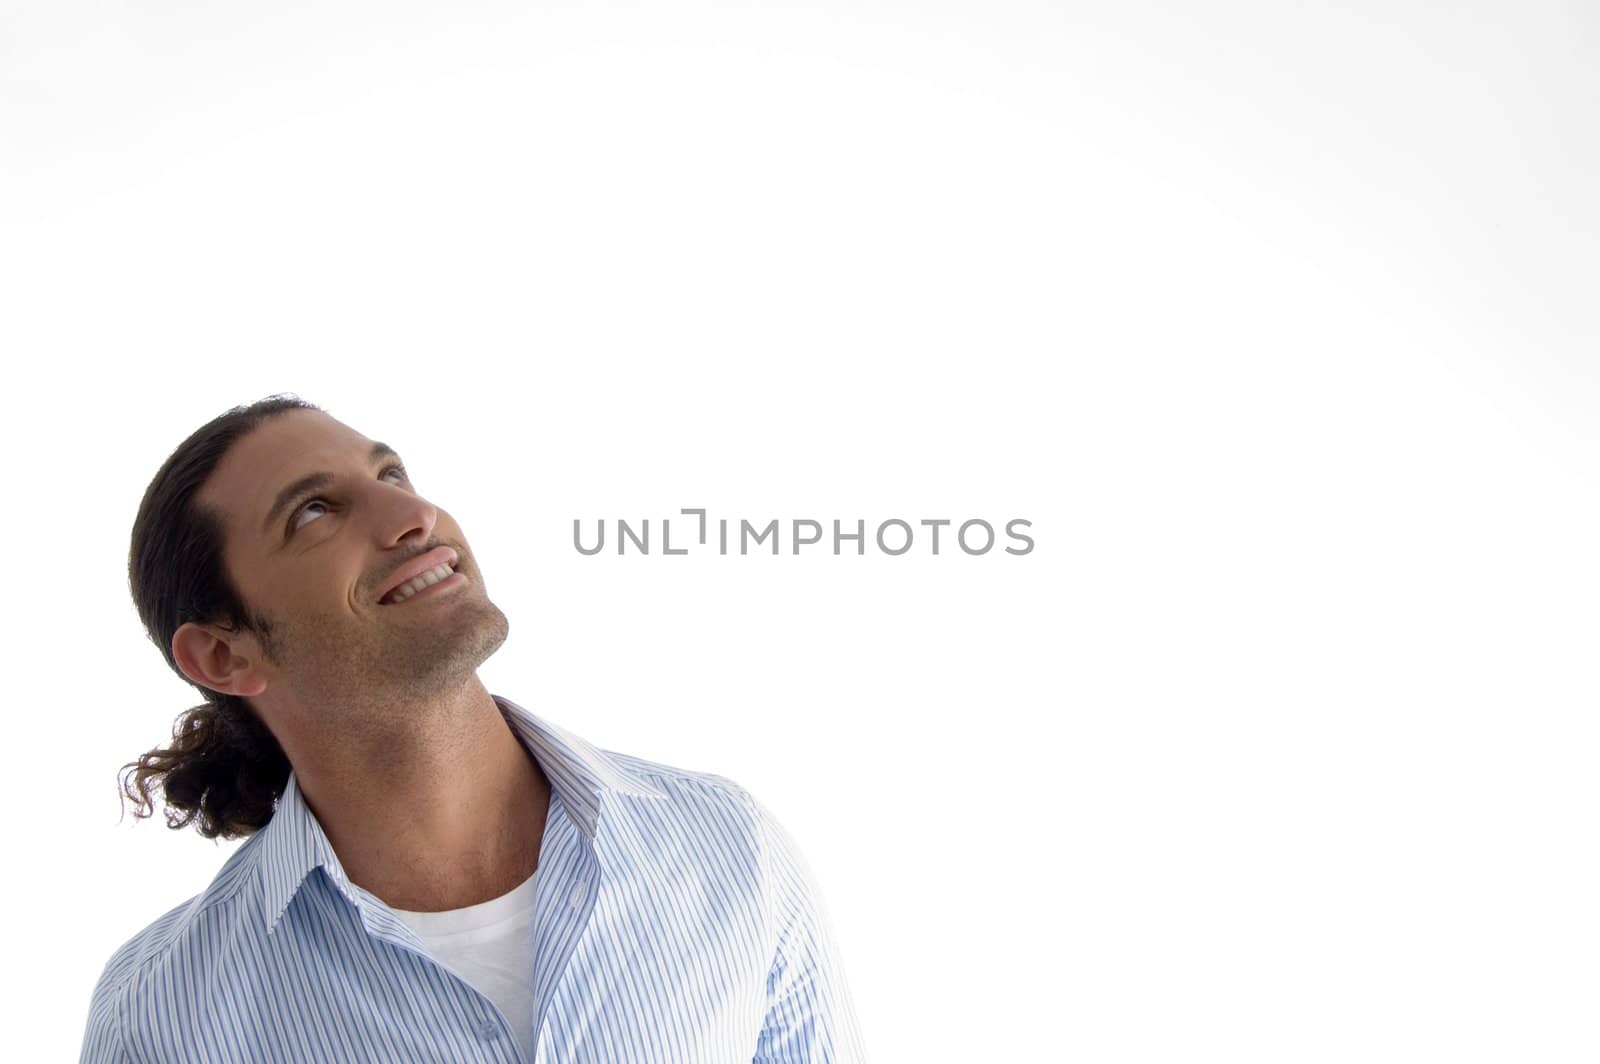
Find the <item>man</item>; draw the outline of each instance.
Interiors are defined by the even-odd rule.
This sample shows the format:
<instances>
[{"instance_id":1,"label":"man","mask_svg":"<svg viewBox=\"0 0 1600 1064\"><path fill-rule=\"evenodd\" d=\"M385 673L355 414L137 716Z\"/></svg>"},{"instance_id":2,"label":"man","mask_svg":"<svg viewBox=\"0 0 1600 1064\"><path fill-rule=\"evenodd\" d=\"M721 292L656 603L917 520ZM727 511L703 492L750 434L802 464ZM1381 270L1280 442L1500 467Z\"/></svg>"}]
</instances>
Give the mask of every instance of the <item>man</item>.
<instances>
[{"instance_id":1,"label":"man","mask_svg":"<svg viewBox=\"0 0 1600 1064\"><path fill-rule=\"evenodd\" d=\"M163 465L142 501L130 553L130 587L153 642L208 701L181 717L171 746L141 756L124 788L149 814L151 784L160 784L172 826L196 823L205 836L248 837L204 892L158 919L114 954L93 993L82 1056L85 1061L789 1061L855 1061L863 1055L850 996L817 887L792 838L761 804L731 780L602 750L483 687L475 671L508 637L508 619L491 601L468 542L450 515L417 492L394 453L299 399L275 397L226 413L194 433Z\"/></svg>"}]
</instances>

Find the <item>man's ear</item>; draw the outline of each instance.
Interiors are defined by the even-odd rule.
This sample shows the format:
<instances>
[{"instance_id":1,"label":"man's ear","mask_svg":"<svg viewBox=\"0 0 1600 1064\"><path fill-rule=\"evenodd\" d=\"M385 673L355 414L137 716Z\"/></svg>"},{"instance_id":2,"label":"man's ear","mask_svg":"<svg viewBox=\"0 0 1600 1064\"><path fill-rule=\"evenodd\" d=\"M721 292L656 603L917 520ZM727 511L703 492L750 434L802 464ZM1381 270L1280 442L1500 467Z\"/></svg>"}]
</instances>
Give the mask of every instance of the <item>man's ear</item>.
<instances>
[{"instance_id":1,"label":"man's ear","mask_svg":"<svg viewBox=\"0 0 1600 1064\"><path fill-rule=\"evenodd\" d=\"M173 634L172 649L174 659L183 672L191 681L221 693L242 696L258 695L266 689L267 681L249 660L234 653L231 640L235 637L215 626L186 622Z\"/></svg>"}]
</instances>

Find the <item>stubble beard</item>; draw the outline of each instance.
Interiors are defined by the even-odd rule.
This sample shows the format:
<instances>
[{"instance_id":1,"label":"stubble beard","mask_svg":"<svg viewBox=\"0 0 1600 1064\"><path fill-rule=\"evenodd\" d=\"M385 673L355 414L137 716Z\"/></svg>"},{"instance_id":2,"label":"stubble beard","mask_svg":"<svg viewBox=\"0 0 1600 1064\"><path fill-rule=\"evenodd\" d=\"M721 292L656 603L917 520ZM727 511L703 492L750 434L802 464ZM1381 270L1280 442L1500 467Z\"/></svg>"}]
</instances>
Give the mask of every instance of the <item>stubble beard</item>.
<instances>
[{"instance_id":1,"label":"stubble beard","mask_svg":"<svg viewBox=\"0 0 1600 1064\"><path fill-rule=\"evenodd\" d=\"M478 667L506 641L510 626L504 612L481 594L470 601L376 607L379 611L417 609L417 616L391 618L381 614L359 624L313 617L290 624L281 621L268 624L269 635L262 639L263 652L284 672L291 674L307 705L316 707L332 731L358 742L365 736L375 741L403 742L407 731L419 736L438 723L428 715L446 706L475 677Z\"/></svg>"}]
</instances>

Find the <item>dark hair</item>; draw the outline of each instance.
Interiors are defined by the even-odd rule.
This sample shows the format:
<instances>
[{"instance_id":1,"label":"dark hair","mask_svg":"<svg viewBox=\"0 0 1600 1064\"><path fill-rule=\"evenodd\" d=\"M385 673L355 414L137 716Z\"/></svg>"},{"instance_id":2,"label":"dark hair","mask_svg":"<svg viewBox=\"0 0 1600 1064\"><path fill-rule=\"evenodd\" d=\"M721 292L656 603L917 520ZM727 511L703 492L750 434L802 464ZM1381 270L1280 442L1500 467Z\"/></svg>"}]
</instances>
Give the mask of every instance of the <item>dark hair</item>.
<instances>
[{"instance_id":1,"label":"dark hair","mask_svg":"<svg viewBox=\"0 0 1600 1064\"><path fill-rule=\"evenodd\" d=\"M196 496L234 443L270 418L294 409L323 409L293 396L275 395L246 406L234 407L193 432L167 459L148 486L133 525L128 565L129 588L148 636L157 645L171 668L200 691L206 702L182 713L173 725L171 745L150 750L122 767L121 794L135 803L135 818L148 817L155 810L150 787L157 784L163 795L168 826L178 830L194 822L205 838L238 838L252 834L269 822L292 768L282 748L244 698L212 690L189 679L176 664L171 647L175 631L186 622L211 623L230 631L241 629L257 634L270 655L271 629L265 617L254 616L229 577L223 559L224 528L221 514L200 504Z\"/></svg>"}]
</instances>

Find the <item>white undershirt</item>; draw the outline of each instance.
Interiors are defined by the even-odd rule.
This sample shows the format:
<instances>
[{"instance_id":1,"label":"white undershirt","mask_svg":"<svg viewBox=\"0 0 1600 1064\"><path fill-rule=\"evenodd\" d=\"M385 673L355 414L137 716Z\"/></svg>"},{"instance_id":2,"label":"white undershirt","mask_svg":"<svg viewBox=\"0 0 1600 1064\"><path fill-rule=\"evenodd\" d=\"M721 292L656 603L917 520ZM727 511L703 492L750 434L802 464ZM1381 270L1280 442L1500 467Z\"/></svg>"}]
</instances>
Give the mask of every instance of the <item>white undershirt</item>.
<instances>
[{"instance_id":1,"label":"white undershirt","mask_svg":"<svg viewBox=\"0 0 1600 1064\"><path fill-rule=\"evenodd\" d=\"M535 874L505 895L459 909L436 912L392 911L417 934L432 955L465 977L477 989L497 1005L511 1025L527 1059L532 1060L534 1043L533 952Z\"/></svg>"}]
</instances>

